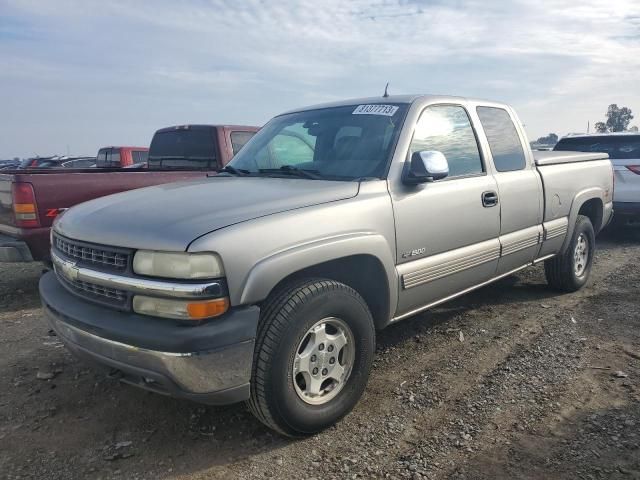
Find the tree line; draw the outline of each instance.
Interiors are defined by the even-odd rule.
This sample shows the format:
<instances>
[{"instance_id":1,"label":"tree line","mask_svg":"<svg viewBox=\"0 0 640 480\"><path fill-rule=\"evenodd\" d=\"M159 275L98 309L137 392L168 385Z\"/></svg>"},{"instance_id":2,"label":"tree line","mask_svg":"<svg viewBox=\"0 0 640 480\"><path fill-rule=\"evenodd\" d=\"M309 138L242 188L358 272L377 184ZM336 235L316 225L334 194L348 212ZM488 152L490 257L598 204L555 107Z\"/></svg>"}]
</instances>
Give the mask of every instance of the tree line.
<instances>
[{"instance_id":1,"label":"tree line","mask_svg":"<svg viewBox=\"0 0 640 480\"><path fill-rule=\"evenodd\" d=\"M631 108L625 107L620 107L616 104L610 104L605 115L606 121L595 122L594 127L597 133L631 132L638 132L638 126L628 127L634 118ZM551 133L546 136L540 137L535 141L530 143L541 145L554 145L560 139L556 133Z\"/></svg>"}]
</instances>

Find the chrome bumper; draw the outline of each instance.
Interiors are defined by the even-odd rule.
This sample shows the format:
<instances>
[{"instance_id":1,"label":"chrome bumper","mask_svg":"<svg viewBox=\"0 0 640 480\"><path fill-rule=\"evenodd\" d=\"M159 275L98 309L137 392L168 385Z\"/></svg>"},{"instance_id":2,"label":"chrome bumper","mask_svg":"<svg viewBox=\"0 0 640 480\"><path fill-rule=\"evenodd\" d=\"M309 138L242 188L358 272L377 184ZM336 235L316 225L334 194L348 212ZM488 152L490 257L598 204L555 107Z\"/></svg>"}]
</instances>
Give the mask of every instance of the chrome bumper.
<instances>
[{"instance_id":1,"label":"chrome bumper","mask_svg":"<svg viewBox=\"0 0 640 480\"><path fill-rule=\"evenodd\" d=\"M98 363L122 372L122 380L127 381L127 374L130 373L144 383L140 385L155 390L165 390L168 395L174 390L165 380L171 381L179 390L192 394L206 394L223 390L244 384L250 378L254 341L248 341L218 350L207 352L179 353L163 352L148 350L105 339L84 331L58 320L53 312L45 307L45 312L49 323L64 344L73 352L82 357L88 357Z\"/></svg>"},{"instance_id":2,"label":"chrome bumper","mask_svg":"<svg viewBox=\"0 0 640 480\"><path fill-rule=\"evenodd\" d=\"M40 292L46 319L60 339L73 354L105 368L114 376L127 383L170 396L187 398L198 402L217 405L234 403L248 398L255 337L259 312L255 307L233 310L218 319L200 326L180 326L171 321L116 311L88 303L68 293L51 272L40 279Z\"/></svg>"}]
</instances>

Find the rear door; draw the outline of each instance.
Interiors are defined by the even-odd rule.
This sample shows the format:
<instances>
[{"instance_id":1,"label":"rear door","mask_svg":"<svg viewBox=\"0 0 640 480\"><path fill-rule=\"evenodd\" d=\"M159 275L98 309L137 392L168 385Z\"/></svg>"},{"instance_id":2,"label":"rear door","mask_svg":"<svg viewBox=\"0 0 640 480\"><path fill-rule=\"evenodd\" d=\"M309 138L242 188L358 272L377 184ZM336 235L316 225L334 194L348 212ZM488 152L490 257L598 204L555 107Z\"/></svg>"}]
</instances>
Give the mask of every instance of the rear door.
<instances>
[{"instance_id":1,"label":"rear door","mask_svg":"<svg viewBox=\"0 0 640 480\"><path fill-rule=\"evenodd\" d=\"M498 266L497 275L507 273L528 263L536 258L542 241L542 229L543 197L541 179L535 168L535 164L529 148L525 149L526 139L513 112L501 107L484 105L477 105L476 110L487 141L494 165L500 215L500 234L501 256Z\"/></svg>"}]
</instances>

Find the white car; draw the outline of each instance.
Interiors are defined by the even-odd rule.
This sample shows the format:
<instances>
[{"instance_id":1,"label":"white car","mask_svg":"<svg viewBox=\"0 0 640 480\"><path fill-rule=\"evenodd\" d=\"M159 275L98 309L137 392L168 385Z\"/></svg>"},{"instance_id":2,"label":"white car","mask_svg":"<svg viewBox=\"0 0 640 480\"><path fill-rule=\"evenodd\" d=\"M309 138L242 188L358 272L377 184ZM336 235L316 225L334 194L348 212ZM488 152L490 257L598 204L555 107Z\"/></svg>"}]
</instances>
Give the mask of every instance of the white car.
<instances>
[{"instance_id":1,"label":"white car","mask_svg":"<svg viewBox=\"0 0 640 480\"><path fill-rule=\"evenodd\" d=\"M614 166L614 216L623 223L634 222L640 222L640 134L636 132L575 134L562 138L553 149L559 151L603 152L608 154Z\"/></svg>"}]
</instances>

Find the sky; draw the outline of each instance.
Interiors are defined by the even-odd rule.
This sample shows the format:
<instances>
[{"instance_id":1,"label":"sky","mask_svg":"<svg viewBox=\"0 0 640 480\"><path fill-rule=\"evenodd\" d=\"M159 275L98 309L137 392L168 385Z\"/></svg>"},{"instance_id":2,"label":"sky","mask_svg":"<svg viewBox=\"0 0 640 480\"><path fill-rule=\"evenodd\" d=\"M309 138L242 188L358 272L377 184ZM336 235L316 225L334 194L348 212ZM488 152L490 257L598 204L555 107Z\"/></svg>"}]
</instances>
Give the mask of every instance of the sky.
<instances>
[{"instance_id":1,"label":"sky","mask_svg":"<svg viewBox=\"0 0 640 480\"><path fill-rule=\"evenodd\" d=\"M549 133L585 132L588 122L602 121L609 103L630 107L637 115L632 124L640 125L640 0L431 0L320 0L303 2L291 0L159 0L149 1L101 0L0 0L0 158L59 154L94 155L101 145L148 145L155 130L170 125L194 123L227 123L261 125L274 115L292 108L347 98L381 95L388 81L390 94L429 93L478 97L507 102L515 106L531 140Z\"/></svg>"}]
</instances>

